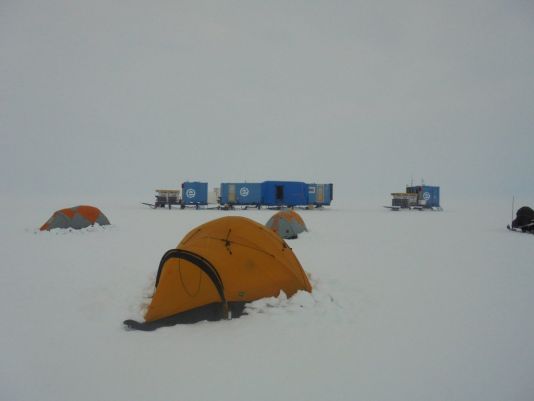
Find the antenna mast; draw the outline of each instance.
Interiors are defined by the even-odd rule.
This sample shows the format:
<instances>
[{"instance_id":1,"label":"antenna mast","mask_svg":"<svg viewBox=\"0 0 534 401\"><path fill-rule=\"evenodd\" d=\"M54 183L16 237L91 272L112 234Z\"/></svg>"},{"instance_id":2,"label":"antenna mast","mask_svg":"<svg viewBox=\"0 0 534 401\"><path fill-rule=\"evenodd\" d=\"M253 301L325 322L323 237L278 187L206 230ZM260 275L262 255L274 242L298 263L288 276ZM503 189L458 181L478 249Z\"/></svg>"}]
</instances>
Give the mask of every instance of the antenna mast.
<instances>
[{"instance_id":1,"label":"antenna mast","mask_svg":"<svg viewBox=\"0 0 534 401\"><path fill-rule=\"evenodd\" d=\"M514 216L514 208L515 196L513 196L512 203L512 218L510 227L514 227L511 225L513 224Z\"/></svg>"}]
</instances>

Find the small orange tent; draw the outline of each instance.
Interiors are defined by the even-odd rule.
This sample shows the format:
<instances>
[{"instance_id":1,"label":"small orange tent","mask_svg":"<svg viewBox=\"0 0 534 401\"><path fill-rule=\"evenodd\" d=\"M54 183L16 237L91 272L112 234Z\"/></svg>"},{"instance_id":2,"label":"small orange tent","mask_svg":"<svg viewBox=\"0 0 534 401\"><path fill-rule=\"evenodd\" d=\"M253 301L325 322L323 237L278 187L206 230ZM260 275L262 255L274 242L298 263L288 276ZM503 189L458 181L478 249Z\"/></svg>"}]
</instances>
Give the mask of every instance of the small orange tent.
<instances>
[{"instance_id":1,"label":"small orange tent","mask_svg":"<svg viewBox=\"0 0 534 401\"><path fill-rule=\"evenodd\" d=\"M97 208L92 206L81 205L56 211L49 219L47 222L40 227L41 231L54 229L57 228L66 228L81 229L98 223L100 225L109 225L110 223L106 216Z\"/></svg>"},{"instance_id":2,"label":"small orange tent","mask_svg":"<svg viewBox=\"0 0 534 401\"><path fill-rule=\"evenodd\" d=\"M297 238L299 233L307 230L306 226L302 218L298 213L293 210L288 209L286 210L282 210L276 213L270 218L266 224L266 226L276 233L281 237L285 239L293 239Z\"/></svg>"},{"instance_id":3,"label":"small orange tent","mask_svg":"<svg viewBox=\"0 0 534 401\"><path fill-rule=\"evenodd\" d=\"M124 322L126 326L133 329L150 330L179 323L190 323L202 320L216 320L233 315L240 315L243 311L245 303L265 297L278 296L281 290L290 296L301 290L311 292L312 288L305 273L293 252L281 238L264 226L244 217L231 216L217 219L197 227L187 234L176 248L165 253L159 265L154 294L146 312L144 323L128 320Z\"/></svg>"}]
</instances>

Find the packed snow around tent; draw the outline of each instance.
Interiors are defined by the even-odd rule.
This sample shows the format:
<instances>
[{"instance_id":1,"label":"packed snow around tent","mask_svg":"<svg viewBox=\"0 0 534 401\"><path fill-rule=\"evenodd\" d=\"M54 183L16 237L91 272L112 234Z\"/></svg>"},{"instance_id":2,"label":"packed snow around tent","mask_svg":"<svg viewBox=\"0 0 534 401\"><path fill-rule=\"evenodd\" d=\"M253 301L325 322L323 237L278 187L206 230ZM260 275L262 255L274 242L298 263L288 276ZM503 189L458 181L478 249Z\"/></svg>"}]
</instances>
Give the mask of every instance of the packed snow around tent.
<instances>
[{"instance_id":1,"label":"packed snow around tent","mask_svg":"<svg viewBox=\"0 0 534 401\"><path fill-rule=\"evenodd\" d=\"M373 202L300 212L309 231L288 242L310 280L313 292L300 291L288 299L284 293L246 304L246 315L236 319L159 328L152 332L127 331L121 322L128 318L142 320L154 288L154 281L162 253L175 247L192 228L222 216L244 216L264 225L274 212L267 210L224 211L150 209L131 200L77 199L75 204L96 204L113 225L72 231L60 229L42 232L37 229L52 211L64 206L61 199L45 199L37 206L28 204L13 209L13 199L2 199L1 294L3 329L0 335L0 399L11 400L201 400L413 400L529 400L534 393L534 323L531 311L534 300L534 236L512 235L506 230L509 202L450 202L443 213L391 213Z\"/></svg>"}]
</instances>

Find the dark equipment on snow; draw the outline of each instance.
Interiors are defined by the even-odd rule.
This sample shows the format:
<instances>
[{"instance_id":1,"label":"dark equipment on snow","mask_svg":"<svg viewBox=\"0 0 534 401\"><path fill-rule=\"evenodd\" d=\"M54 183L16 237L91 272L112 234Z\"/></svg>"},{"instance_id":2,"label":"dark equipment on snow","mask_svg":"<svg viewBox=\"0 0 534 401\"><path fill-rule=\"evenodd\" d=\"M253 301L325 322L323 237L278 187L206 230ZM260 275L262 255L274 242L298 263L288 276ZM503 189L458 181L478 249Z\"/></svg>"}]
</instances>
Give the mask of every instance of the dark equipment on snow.
<instances>
[{"instance_id":1,"label":"dark equipment on snow","mask_svg":"<svg viewBox=\"0 0 534 401\"><path fill-rule=\"evenodd\" d=\"M534 210L527 206L523 206L517 210L516 214L516 218L512 221L512 225L507 227L511 230L534 233Z\"/></svg>"}]
</instances>

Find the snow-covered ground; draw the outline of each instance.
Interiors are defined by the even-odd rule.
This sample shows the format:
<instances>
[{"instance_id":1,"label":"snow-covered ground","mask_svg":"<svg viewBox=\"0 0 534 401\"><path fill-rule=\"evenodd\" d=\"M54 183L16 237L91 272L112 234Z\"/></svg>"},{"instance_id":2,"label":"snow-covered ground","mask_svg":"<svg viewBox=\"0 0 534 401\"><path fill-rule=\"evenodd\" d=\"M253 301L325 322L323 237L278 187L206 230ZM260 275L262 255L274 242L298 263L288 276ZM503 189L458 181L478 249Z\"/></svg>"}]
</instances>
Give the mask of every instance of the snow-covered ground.
<instances>
[{"instance_id":1,"label":"snow-covered ground","mask_svg":"<svg viewBox=\"0 0 534 401\"><path fill-rule=\"evenodd\" d=\"M460 202L445 204L443 212L389 212L373 202L300 212L311 231L289 242L312 281L314 294L258 301L249 306L250 315L234 320L162 328L152 332L125 331L121 322L128 318L141 319L141 309L149 293L160 258L166 250L174 247L191 228L221 215L240 214L265 224L271 211L152 210L131 200L94 199L90 203L101 208L114 225L71 232L37 232L37 228L57 209L79 203L49 200L37 203L4 198L1 205L0 296L2 327L0 334L0 401L191 400L307 400L402 400L411 401L534 400L534 236L508 232L505 228L511 217L509 202Z\"/></svg>"}]
</instances>

